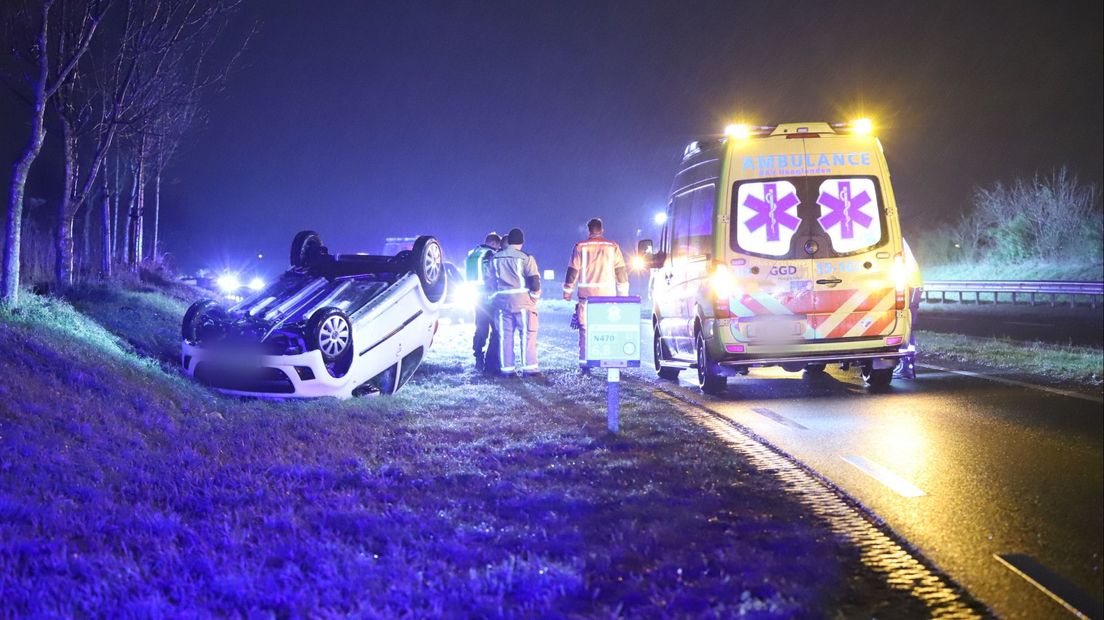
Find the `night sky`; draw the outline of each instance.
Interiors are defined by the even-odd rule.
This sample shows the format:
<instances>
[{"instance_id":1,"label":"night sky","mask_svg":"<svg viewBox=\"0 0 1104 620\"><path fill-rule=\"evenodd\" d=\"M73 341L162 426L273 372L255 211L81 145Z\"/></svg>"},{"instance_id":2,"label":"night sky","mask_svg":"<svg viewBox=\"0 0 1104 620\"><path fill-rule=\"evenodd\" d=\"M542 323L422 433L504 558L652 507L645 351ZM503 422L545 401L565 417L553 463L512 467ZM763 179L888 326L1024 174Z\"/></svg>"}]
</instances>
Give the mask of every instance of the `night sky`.
<instances>
[{"instance_id":1,"label":"night sky","mask_svg":"<svg viewBox=\"0 0 1104 620\"><path fill-rule=\"evenodd\" d=\"M272 274L286 267L287 245L297 229L316 228L334 251L380 251L384 236L436 234L454 261L489 230L522 226L541 266L561 273L587 218L598 215L628 251L638 234L655 237L652 214L661 209L684 144L739 119L757 124L873 117L886 150L907 235L952 218L968 204L972 187L1069 164L1084 180L1102 181L1102 18L1097 2L815 2L321 2L252 0L237 16L239 30L256 21L260 28L223 91L207 98L207 124L192 133L170 173L164 199L165 244L186 270L239 262L263 252L260 268ZM26 112L4 101L3 154L9 162L25 136ZM37 165L31 192L46 196L57 175L49 153Z\"/></svg>"}]
</instances>

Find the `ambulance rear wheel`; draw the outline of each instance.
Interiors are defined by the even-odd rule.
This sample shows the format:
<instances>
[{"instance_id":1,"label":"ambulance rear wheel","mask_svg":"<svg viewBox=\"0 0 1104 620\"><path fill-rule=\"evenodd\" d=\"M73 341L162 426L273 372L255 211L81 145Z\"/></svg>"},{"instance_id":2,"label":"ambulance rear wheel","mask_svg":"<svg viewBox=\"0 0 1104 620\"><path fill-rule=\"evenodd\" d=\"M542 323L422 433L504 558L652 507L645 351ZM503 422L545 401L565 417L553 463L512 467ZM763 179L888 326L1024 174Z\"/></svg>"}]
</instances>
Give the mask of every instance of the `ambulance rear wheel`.
<instances>
[{"instance_id":1,"label":"ambulance rear wheel","mask_svg":"<svg viewBox=\"0 0 1104 620\"><path fill-rule=\"evenodd\" d=\"M699 329L696 334L695 344L697 363L697 373L698 385L704 394L718 394L725 391L727 384L727 377L717 374L712 369L712 361L702 334Z\"/></svg>"},{"instance_id":2,"label":"ambulance rear wheel","mask_svg":"<svg viewBox=\"0 0 1104 620\"><path fill-rule=\"evenodd\" d=\"M893 368L877 369L873 369L869 367L863 367L861 375L864 381L870 388L885 388L891 384L893 377Z\"/></svg>"},{"instance_id":3,"label":"ambulance rear wheel","mask_svg":"<svg viewBox=\"0 0 1104 620\"><path fill-rule=\"evenodd\" d=\"M677 380L679 376L680 372L679 368L664 366L661 362L666 356L666 351L659 334L658 329L653 329L653 343L654 365L658 376L663 379L668 380Z\"/></svg>"}]
</instances>

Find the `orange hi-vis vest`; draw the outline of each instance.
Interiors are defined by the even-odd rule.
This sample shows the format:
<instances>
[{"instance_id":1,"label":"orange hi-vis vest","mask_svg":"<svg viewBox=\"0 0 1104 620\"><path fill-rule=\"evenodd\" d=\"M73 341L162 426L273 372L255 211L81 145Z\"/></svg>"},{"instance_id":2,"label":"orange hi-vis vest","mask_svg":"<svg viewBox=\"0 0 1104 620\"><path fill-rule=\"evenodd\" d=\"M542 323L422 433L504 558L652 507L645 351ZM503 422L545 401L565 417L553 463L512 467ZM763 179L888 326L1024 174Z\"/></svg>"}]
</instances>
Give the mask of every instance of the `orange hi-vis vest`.
<instances>
[{"instance_id":1,"label":"orange hi-vis vest","mask_svg":"<svg viewBox=\"0 0 1104 620\"><path fill-rule=\"evenodd\" d=\"M617 243L607 239L600 235L592 235L586 240L578 242L574 248L563 287L565 294L570 294L577 288L577 297L581 300L595 296L628 295L628 281L625 261L621 250Z\"/></svg>"}]
</instances>

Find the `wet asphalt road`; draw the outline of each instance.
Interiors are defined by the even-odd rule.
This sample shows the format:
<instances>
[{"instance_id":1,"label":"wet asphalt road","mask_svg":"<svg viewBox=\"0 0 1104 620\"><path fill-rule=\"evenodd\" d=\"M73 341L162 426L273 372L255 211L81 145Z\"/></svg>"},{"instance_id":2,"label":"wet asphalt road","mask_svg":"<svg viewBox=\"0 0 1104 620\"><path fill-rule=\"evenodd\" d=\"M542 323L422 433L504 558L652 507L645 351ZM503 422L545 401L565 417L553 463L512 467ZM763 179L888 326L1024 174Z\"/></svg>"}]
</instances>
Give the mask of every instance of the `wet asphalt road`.
<instances>
[{"instance_id":1,"label":"wet asphalt road","mask_svg":"<svg viewBox=\"0 0 1104 620\"><path fill-rule=\"evenodd\" d=\"M856 372L833 371L818 379L776 369L753 370L749 376L730 379L726 395L707 397L690 384L693 371L684 371L678 384L658 380L650 369L650 347L645 347L644 369L625 372L627 380L635 377L693 397L713 411L743 425L827 478L868 508L999 615L1009 618L1069 617L1068 611L996 559L994 554L1025 554L1099 602L1104 588L1101 566L1104 549L1104 407L1096 393L1089 400L922 368L916 381L896 381L886 393L868 393ZM553 346L576 347L577 334L567 328L567 314L542 315L541 340Z\"/></svg>"}]
</instances>

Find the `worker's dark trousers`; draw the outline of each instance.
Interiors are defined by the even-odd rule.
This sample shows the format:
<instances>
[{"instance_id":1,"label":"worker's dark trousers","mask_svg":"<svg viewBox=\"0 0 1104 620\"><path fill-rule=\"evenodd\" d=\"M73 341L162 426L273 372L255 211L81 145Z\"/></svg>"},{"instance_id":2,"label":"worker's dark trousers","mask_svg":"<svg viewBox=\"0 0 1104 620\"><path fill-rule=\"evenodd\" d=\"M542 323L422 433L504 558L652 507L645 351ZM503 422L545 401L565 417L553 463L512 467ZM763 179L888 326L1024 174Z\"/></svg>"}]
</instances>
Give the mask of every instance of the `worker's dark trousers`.
<instances>
[{"instance_id":1,"label":"worker's dark trousers","mask_svg":"<svg viewBox=\"0 0 1104 620\"><path fill-rule=\"evenodd\" d=\"M475 331L473 339L473 352L477 362L482 360L489 371L497 371L501 364L500 360L498 327L495 318L495 310L492 304L482 304L476 305L475 318Z\"/></svg>"}]
</instances>

